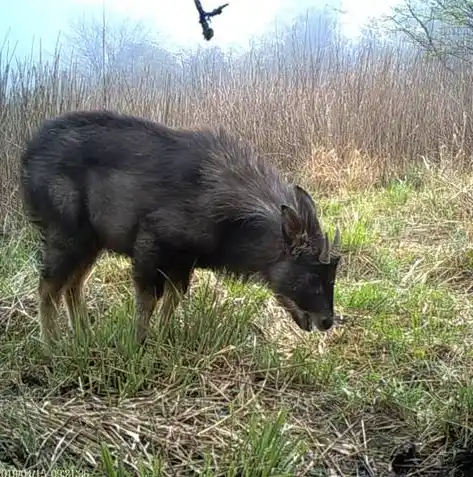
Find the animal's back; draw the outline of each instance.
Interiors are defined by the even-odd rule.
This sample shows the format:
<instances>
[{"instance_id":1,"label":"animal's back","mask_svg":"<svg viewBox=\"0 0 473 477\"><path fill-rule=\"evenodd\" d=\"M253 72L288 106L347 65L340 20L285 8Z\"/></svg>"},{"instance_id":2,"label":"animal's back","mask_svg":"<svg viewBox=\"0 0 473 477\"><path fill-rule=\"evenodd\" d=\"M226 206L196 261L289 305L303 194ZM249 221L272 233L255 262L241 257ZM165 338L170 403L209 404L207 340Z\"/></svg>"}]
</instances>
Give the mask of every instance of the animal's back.
<instances>
[{"instance_id":1,"label":"animal's back","mask_svg":"<svg viewBox=\"0 0 473 477\"><path fill-rule=\"evenodd\" d=\"M202 130L198 131L175 130L147 120L106 111L79 111L46 121L29 142L22 159L22 181L25 205L32 220L43 228L55 225L74 234L86 231L104 248L130 254L140 222L150 213L161 210L170 222L203 235L219 235L218 224L234 220L260 219L279 232L280 207L283 203L297 207L293 188L283 180L275 169L256 155L249 145L236 139L221 129L217 131Z\"/></svg>"},{"instance_id":2,"label":"animal's back","mask_svg":"<svg viewBox=\"0 0 473 477\"><path fill-rule=\"evenodd\" d=\"M22 158L22 186L25 205L32 221L42 228L49 227L53 224L71 231L88 229L93 231L103 247L128 253L140 218L162 204L179 201L187 203L197 194L200 156L190 154L188 135L145 120L106 111L92 111L71 113L45 122L29 142Z\"/></svg>"}]
</instances>

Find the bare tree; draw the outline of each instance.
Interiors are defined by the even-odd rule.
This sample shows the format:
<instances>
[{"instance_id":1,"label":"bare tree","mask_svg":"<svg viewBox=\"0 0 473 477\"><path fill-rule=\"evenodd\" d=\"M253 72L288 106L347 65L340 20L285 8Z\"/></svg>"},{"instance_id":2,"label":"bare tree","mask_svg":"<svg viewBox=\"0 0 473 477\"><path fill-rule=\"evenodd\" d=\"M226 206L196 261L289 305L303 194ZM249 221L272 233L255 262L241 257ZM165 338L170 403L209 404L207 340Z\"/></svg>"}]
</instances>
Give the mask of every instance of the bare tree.
<instances>
[{"instance_id":1,"label":"bare tree","mask_svg":"<svg viewBox=\"0 0 473 477\"><path fill-rule=\"evenodd\" d=\"M343 42L340 32L340 13L334 8L309 7L298 9L297 16L283 16L277 22L281 21L276 32L270 31L262 35L252 51L247 54L245 60L254 62L256 61L267 70L275 72L280 72L282 68L291 71L301 72L309 69L323 75L324 68L328 65L323 64L326 50L335 48ZM273 54L277 50L277 55Z\"/></svg>"},{"instance_id":2,"label":"bare tree","mask_svg":"<svg viewBox=\"0 0 473 477\"><path fill-rule=\"evenodd\" d=\"M411 43L419 47L430 55L438 57L445 61L459 60L471 63L473 59L473 0L406 0L401 4L394 7L391 13L383 17L380 24L392 33L403 36Z\"/></svg>"},{"instance_id":3,"label":"bare tree","mask_svg":"<svg viewBox=\"0 0 473 477\"><path fill-rule=\"evenodd\" d=\"M175 63L173 56L161 45L151 31L140 21L135 21L125 18L118 19L103 15L103 18L91 17L84 17L71 21L70 32L66 36L71 49L71 53L80 70L84 74L97 77L105 73L118 72L137 73L144 68L148 70L156 67L160 69L173 67Z\"/></svg>"}]
</instances>

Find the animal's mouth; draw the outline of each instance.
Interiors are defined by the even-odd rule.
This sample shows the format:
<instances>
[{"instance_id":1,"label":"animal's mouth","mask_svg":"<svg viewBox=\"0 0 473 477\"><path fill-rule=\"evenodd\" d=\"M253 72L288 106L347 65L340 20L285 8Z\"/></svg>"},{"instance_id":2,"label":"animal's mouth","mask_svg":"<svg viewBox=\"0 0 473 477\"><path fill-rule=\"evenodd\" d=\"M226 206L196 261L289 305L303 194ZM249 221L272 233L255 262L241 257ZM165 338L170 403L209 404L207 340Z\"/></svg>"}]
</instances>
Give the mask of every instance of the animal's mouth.
<instances>
[{"instance_id":1,"label":"animal's mouth","mask_svg":"<svg viewBox=\"0 0 473 477\"><path fill-rule=\"evenodd\" d=\"M308 332L312 332L315 330L325 332L332 328L335 316L323 313L312 313L299 309L293 301L285 297L278 297L278 300L283 307L290 313L293 319L299 327L301 329Z\"/></svg>"},{"instance_id":2,"label":"animal's mouth","mask_svg":"<svg viewBox=\"0 0 473 477\"><path fill-rule=\"evenodd\" d=\"M309 332L314 331L314 327L319 331L323 332L327 331L333 327L334 321L333 316L322 315L318 315L312 314L308 312L300 312L303 316L303 320L304 324L301 328Z\"/></svg>"}]
</instances>

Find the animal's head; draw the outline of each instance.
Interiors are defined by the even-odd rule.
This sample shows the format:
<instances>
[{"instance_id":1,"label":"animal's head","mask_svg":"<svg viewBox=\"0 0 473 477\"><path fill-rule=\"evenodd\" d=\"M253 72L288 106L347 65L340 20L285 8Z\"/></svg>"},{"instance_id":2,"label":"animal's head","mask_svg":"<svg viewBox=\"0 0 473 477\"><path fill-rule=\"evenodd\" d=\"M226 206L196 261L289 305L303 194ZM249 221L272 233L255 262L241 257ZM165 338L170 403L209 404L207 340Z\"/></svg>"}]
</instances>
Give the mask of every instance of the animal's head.
<instances>
[{"instance_id":1,"label":"animal's head","mask_svg":"<svg viewBox=\"0 0 473 477\"><path fill-rule=\"evenodd\" d=\"M323 234L316 216L315 205L308 193L296 185L295 189L298 205L297 210L287 205L281 205L281 230L285 250L281 260L274 264L270 273L270 282L279 302L291 315L300 328L306 331L318 330L325 331L331 328L334 322L334 315L333 302L335 281L340 255L338 251L340 243L340 234L337 228L334 239L330 244L327 234Z\"/></svg>"}]
</instances>

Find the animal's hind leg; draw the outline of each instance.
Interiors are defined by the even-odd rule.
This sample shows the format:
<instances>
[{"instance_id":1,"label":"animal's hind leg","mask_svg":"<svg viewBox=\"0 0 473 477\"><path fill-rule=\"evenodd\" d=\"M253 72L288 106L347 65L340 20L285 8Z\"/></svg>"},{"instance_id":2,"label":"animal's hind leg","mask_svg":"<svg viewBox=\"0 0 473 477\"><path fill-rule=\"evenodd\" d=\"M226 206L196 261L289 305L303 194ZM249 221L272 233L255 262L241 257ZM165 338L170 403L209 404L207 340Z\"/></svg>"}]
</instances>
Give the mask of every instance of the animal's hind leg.
<instances>
[{"instance_id":1,"label":"animal's hind leg","mask_svg":"<svg viewBox=\"0 0 473 477\"><path fill-rule=\"evenodd\" d=\"M62 285L60 281L41 276L38 289L39 289L39 319L41 340L48 348L58 337L58 331L56 321L61 298Z\"/></svg>"},{"instance_id":2,"label":"animal's hind leg","mask_svg":"<svg viewBox=\"0 0 473 477\"><path fill-rule=\"evenodd\" d=\"M75 274L84 262L87 257L83 245L73 238L67 237L57 231L50 230L46 235L43 244L43 256L41 273L39 283L39 317L41 332L41 340L49 347L58 337L58 330L56 321L61 300L64 290L70 287L71 280L73 280Z\"/></svg>"},{"instance_id":3,"label":"animal's hind leg","mask_svg":"<svg viewBox=\"0 0 473 477\"><path fill-rule=\"evenodd\" d=\"M89 254L81 263L74 272L73 275L69 281L69 285L64 293L67 312L71 329L75 331L79 328L86 331L89 327L89 323L86 306L83 294L83 288L89 277L92 271L93 266L98 254L95 250Z\"/></svg>"}]
</instances>

